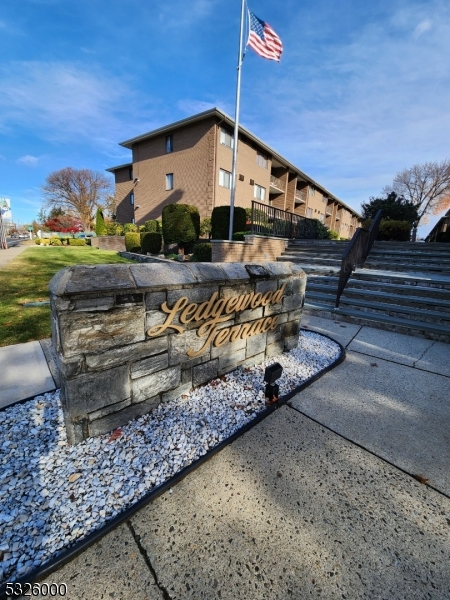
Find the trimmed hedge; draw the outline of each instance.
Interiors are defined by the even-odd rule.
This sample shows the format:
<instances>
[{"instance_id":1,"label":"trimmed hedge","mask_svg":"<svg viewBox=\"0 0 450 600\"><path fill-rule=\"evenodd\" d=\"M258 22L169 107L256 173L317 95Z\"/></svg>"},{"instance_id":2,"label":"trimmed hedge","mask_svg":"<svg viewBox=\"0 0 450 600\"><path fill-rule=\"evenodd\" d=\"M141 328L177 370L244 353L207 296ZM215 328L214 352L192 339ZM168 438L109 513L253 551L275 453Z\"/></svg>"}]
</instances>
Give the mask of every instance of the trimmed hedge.
<instances>
[{"instance_id":1,"label":"trimmed hedge","mask_svg":"<svg viewBox=\"0 0 450 600\"><path fill-rule=\"evenodd\" d=\"M35 238L35 244L40 245L41 243L41 239L39 238Z\"/></svg>"},{"instance_id":2,"label":"trimmed hedge","mask_svg":"<svg viewBox=\"0 0 450 600\"><path fill-rule=\"evenodd\" d=\"M410 241L411 225L409 221L388 220L382 219L380 223L377 239L379 241ZM370 218L366 220L362 221L362 226L368 230L372 221Z\"/></svg>"},{"instance_id":3,"label":"trimmed hedge","mask_svg":"<svg viewBox=\"0 0 450 600\"><path fill-rule=\"evenodd\" d=\"M200 216L197 207L183 204L168 204L163 208L162 215L162 233L165 244L177 244L181 246L185 246L191 242L195 242L199 237L200 233Z\"/></svg>"},{"instance_id":4,"label":"trimmed hedge","mask_svg":"<svg viewBox=\"0 0 450 600\"><path fill-rule=\"evenodd\" d=\"M108 222L110 223L106 223L106 228L105 226L106 231L105 234L109 236L120 236L124 235L123 226L120 224L116 222Z\"/></svg>"},{"instance_id":5,"label":"trimmed hedge","mask_svg":"<svg viewBox=\"0 0 450 600\"><path fill-rule=\"evenodd\" d=\"M162 235L157 232L145 232L140 234L140 239L141 249L142 253L146 254L148 253L153 254L157 254L160 252L162 245Z\"/></svg>"},{"instance_id":6,"label":"trimmed hedge","mask_svg":"<svg viewBox=\"0 0 450 600\"><path fill-rule=\"evenodd\" d=\"M61 240L58 238L52 238L51 241L51 245L54 246L61 246L63 245Z\"/></svg>"},{"instance_id":7,"label":"trimmed hedge","mask_svg":"<svg viewBox=\"0 0 450 600\"><path fill-rule=\"evenodd\" d=\"M211 219L211 231L212 239L220 239L227 240L229 235L230 206L219 206L213 209ZM233 233L245 231L246 229L246 210L241 207L234 207Z\"/></svg>"},{"instance_id":8,"label":"trimmed hedge","mask_svg":"<svg viewBox=\"0 0 450 600\"><path fill-rule=\"evenodd\" d=\"M81 238L69 238L69 240L68 241L70 246L85 246L86 244L85 239Z\"/></svg>"},{"instance_id":9,"label":"trimmed hedge","mask_svg":"<svg viewBox=\"0 0 450 600\"><path fill-rule=\"evenodd\" d=\"M232 239L235 241L245 241L245 236L251 234L251 231L240 231L242 232L237 232L233 233Z\"/></svg>"},{"instance_id":10,"label":"trimmed hedge","mask_svg":"<svg viewBox=\"0 0 450 600\"><path fill-rule=\"evenodd\" d=\"M199 243L194 246L192 255L191 260L194 262L211 262L212 258L212 243Z\"/></svg>"},{"instance_id":11,"label":"trimmed hedge","mask_svg":"<svg viewBox=\"0 0 450 600\"><path fill-rule=\"evenodd\" d=\"M140 252L141 247L140 234L136 232L126 232L125 235L125 247L128 252Z\"/></svg>"},{"instance_id":12,"label":"trimmed hedge","mask_svg":"<svg viewBox=\"0 0 450 600\"><path fill-rule=\"evenodd\" d=\"M98 207L96 214L96 223L95 227L96 235L98 236L102 236L106 234L106 225L104 217L102 210Z\"/></svg>"},{"instance_id":13,"label":"trimmed hedge","mask_svg":"<svg viewBox=\"0 0 450 600\"><path fill-rule=\"evenodd\" d=\"M132 233L138 232L138 226L132 223L125 223L123 226L123 230L124 234L134 232Z\"/></svg>"},{"instance_id":14,"label":"trimmed hedge","mask_svg":"<svg viewBox=\"0 0 450 600\"><path fill-rule=\"evenodd\" d=\"M143 230L145 232L154 232L159 233L160 231L160 222L157 220L148 220L144 223Z\"/></svg>"}]
</instances>

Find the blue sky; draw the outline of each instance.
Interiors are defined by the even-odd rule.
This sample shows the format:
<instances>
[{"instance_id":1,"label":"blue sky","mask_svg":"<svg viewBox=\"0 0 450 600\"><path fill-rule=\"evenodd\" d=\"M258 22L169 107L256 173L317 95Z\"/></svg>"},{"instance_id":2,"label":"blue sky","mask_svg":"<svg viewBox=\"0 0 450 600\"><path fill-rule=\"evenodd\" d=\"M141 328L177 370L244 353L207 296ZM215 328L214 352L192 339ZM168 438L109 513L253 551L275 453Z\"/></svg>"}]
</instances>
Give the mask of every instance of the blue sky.
<instances>
[{"instance_id":1,"label":"blue sky","mask_svg":"<svg viewBox=\"0 0 450 600\"><path fill-rule=\"evenodd\" d=\"M233 117L241 0L3 0L0 5L0 196L10 197L14 219L25 224L35 218L43 202L40 189L49 173L67 166L100 170L129 161L130 155L118 142L217 105ZM248 5L257 16L271 24L283 41L284 51L281 63L265 60L248 50L242 73L241 123L260 138L355 209L390 183L398 171L421 162L447 159L450 134L450 5L442 0L374 0L369 3L352 0L277 1L255 0ZM436 218L418 232L421 236L429 230Z\"/></svg>"}]
</instances>

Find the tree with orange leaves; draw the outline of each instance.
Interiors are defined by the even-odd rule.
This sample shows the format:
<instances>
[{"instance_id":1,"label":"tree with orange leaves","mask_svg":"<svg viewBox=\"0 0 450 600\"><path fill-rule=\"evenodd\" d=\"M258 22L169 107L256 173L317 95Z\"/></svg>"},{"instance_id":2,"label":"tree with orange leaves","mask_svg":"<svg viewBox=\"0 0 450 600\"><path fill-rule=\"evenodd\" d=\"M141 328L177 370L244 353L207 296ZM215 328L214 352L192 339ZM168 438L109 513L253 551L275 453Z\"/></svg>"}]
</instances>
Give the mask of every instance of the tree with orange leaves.
<instances>
[{"instance_id":1,"label":"tree with orange leaves","mask_svg":"<svg viewBox=\"0 0 450 600\"><path fill-rule=\"evenodd\" d=\"M450 160L446 159L440 162L428 162L421 164L417 164L410 168L397 173L391 186L386 186L382 191L388 194L394 192L399 196L410 202L417 208L418 214L418 220L417 224L427 222L427 216L431 214L435 215L445 211L450 205Z\"/></svg>"}]
</instances>

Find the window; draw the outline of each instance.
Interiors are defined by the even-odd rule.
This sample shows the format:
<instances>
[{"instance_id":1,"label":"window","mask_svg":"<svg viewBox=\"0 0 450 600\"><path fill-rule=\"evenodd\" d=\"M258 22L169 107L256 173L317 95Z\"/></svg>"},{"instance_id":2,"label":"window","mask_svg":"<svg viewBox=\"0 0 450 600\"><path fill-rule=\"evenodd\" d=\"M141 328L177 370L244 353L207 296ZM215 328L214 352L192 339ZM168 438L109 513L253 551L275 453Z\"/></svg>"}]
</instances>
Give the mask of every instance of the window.
<instances>
[{"instance_id":1,"label":"window","mask_svg":"<svg viewBox=\"0 0 450 600\"><path fill-rule=\"evenodd\" d=\"M222 169L220 169L219 174L219 185L226 188L231 189L231 173Z\"/></svg>"},{"instance_id":2,"label":"window","mask_svg":"<svg viewBox=\"0 0 450 600\"><path fill-rule=\"evenodd\" d=\"M315 191L316 191L314 186L310 185L309 188L309 194L310 196L314 196L315 195Z\"/></svg>"},{"instance_id":3,"label":"window","mask_svg":"<svg viewBox=\"0 0 450 600\"><path fill-rule=\"evenodd\" d=\"M131 167L129 167L129 180L133 180L133 168Z\"/></svg>"},{"instance_id":4,"label":"window","mask_svg":"<svg viewBox=\"0 0 450 600\"><path fill-rule=\"evenodd\" d=\"M322 203L326 203L327 201L327 199L324 195L322 198Z\"/></svg>"},{"instance_id":5,"label":"window","mask_svg":"<svg viewBox=\"0 0 450 600\"><path fill-rule=\"evenodd\" d=\"M311 208L307 208L306 212L306 216L307 218L311 218L313 213L313 209Z\"/></svg>"},{"instance_id":6,"label":"window","mask_svg":"<svg viewBox=\"0 0 450 600\"><path fill-rule=\"evenodd\" d=\"M166 190L172 190L174 186L173 181L173 173L168 173L170 174L166 174Z\"/></svg>"},{"instance_id":7,"label":"window","mask_svg":"<svg viewBox=\"0 0 450 600\"><path fill-rule=\"evenodd\" d=\"M265 195L266 189L263 187L255 183L254 188L254 198L259 200L262 202L266 201L265 200Z\"/></svg>"},{"instance_id":8,"label":"window","mask_svg":"<svg viewBox=\"0 0 450 600\"><path fill-rule=\"evenodd\" d=\"M130 204L133 205L134 205L134 192L131 192L130 195Z\"/></svg>"},{"instance_id":9,"label":"window","mask_svg":"<svg viewBox=\"0 0 450 600\"><path fill-rule=\"evenodd\" d=\"M166 136L166 153L170 153L173 152L173 135L170 135Z\"/></svg>"},{"instance_id":10,"label":"window","mask_svg":"<svg viewBox=\"0 0 450 600\"><path fill-rule=\"evenodd\" d=\"M134 224L135 224L135 220L134 216L131 220L131 223Z\"/></svg>"},{"instance_id":11,"label":"window","mask_svg":"<svg viewBox=\"0 0 450 600\"><path fill-rule=\"evenodd\" d=\"M256 158L256 164L262 167L263 168L267 169L268 159L267 157L262 154L258 152L257 151Z\"/></svg>"},{"instance_id":12,"label":"window","mask_svg":"<svg viewBox=\"0 0 450 600\"><path fill-rule=\"evenodd\" d=\"M229 134L226 130L222 129L221 128L220 135L220 143L230 148L234 148L234 143L233 136Z\"/></svg>"},{"instance_id":13,"label":"window","mask_svg":"<svg viewBox=\"0 0 450 600\"><path fill-rule=\"evenodd\" d=\"M325 215L324 214L320 214L319 216L319 220L321 223L325 223L324 222Z\"/></svg>"}]
</instances>

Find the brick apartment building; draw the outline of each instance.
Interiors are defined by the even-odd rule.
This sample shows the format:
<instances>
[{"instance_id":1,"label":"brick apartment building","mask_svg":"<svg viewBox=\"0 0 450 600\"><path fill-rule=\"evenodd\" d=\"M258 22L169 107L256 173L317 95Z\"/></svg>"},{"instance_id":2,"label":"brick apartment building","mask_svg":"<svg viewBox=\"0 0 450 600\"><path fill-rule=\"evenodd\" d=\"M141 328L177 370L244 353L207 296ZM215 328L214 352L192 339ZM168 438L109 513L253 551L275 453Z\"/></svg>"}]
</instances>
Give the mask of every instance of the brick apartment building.
<instances>
[{"instance_id":1,"label":"brick apartment building","mask_svg":"<svg viewBox=\"0 0 450 600\"><path fill-rule=\"evenodd\" d=\"M229 205L232 162L234 120L218 109L214 108L123 142L119 145L132 150L132 161L106 170L115 175L116 212L119 223L134 222L142 225L146 220L160 218L164 205L177 202L198 206L201 218L210 216L214 206ZM243 127L239 127L239 140L237 165L235 206L250 207L253 199L306 217L317 218L344 238L351 238L358 225L358 213L349 207Z\"/></svg>"}]
</instances>

